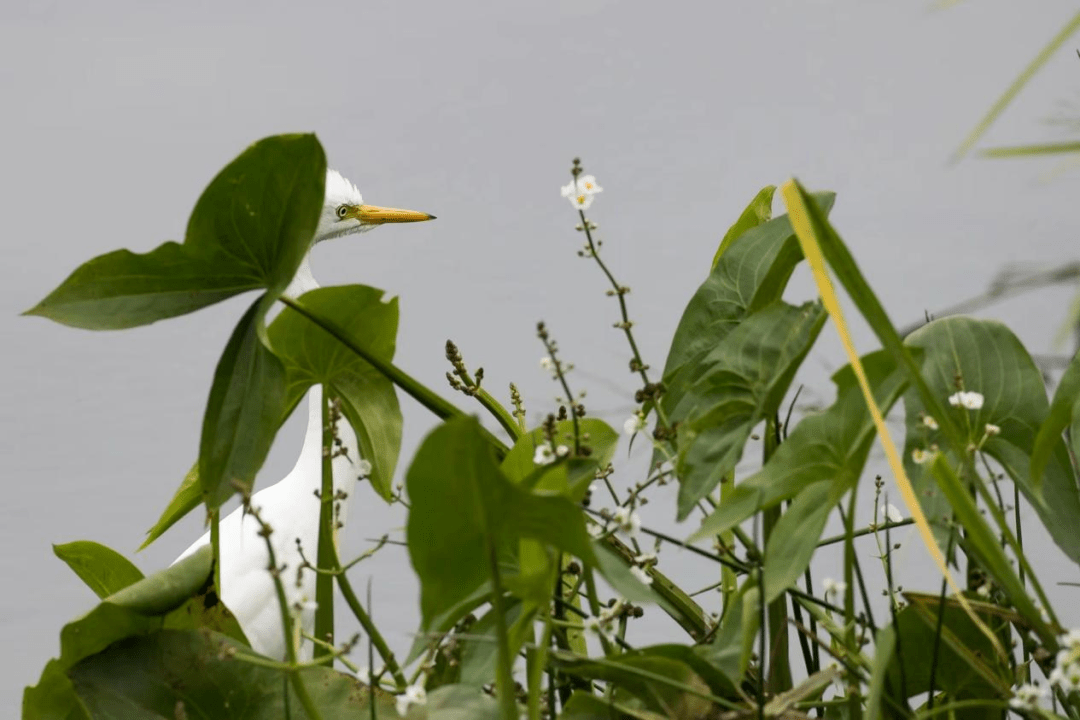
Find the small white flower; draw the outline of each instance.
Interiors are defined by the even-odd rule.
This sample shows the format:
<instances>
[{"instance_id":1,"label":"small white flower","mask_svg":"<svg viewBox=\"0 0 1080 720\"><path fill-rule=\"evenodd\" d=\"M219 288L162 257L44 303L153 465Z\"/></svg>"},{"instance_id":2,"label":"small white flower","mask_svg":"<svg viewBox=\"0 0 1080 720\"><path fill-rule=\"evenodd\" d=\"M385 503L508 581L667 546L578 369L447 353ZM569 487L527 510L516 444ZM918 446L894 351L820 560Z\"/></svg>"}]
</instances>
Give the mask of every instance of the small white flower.
<instances>
[{"instance_id":1,"label":"small white flower","mask_svg":"<svg viewBox=\"0 0 1080 720\"><path fill-rule=\"evenodd\" d=\"M948 397L950 405L958 407L962 407L972 410L977 410L983 408L984 398L981 393L970 391L960 391Z\"/></svg>"},{"instance_id":2,"label":"small white flower","mask_svg":"<svg viewBox=\"0 0 1080 720\"><path fill-rule=\"evenodd\" d=\"M644 569L634 564L630 569L631 574L642 583L648 585L652 585L652 579Z\"/></svg>"},{"instance_id":3,"label":"small white flower","mask_svg":"<svg viewBox=\"0 0 1080 720\"><path fill-rule=\"evenodd\" d=\"M618 530L626 534L632 538L636 538L640 531L641 525L640 517L636 511L633 511L626 507L619 507L613 515L612 520L616 523Z\"/></svg>"},{"instance_id":4,"label":"small white flower","mask_svg":"<svg viewBox=\"0 0 1080 720\"><path fill-rule=\"evenodd\" d=\"M1057 685L1063 692L1068 693L1080 689L1080 663L1076 662L1072 662L1064 666L1060 666L1054 668L1049 677L1051 684Z\"/></svg>"},{"instance_id":5,"label":"small white flower","mask_svg":"<svg viewBox=\"0 0 1080 720\"><path fill-rule=\"evenodd\" d=\"M1080 651L1080 629L1073 628L1057 639L1062 646L1074 651Z\"/></svg>"},{"instance_id":6,"label":"small white flower","mask_svg":"<svg viewBox=\"0 0 1080 720\"><path fill-rule=\"evenodd\" d=\"M900 511L895 505L888 503L880 507L880 512L889 522L898 523L903 521L904 517Z\"/></svg>"},{"instance_id":7,"label":"small white flower","mask_svg":"<svg viewBox=\"0 0 1080 720\"><path fill-rule=\"evenodd\" d=\"M570 449L565 445L560 445L555 449L555 453L557 457L565 457L569 455Z\"/></svg>"},{"instance_id":8,"label":"small white flower","mask_svg":"<svg viewBox=\"0 0 1080 720\"><path fill-rule=\"evenodd\" d=\"M603 624L599 618L593 617L584 618L583 626L586 633L592 634L598 637L606 637L607 633Z\"/></svg>"},{"instance_id":9,"label":"small white flower","mask_svg":"<svg viewBox=\"0 0 1080 720\"><path fill-rule=\"evenodd\" d=\"M624 423L624 430L626 434L633 434L644 428L644 421L640 414L635 413L635 414L629 417Z\"/></svg>"},{"instance_id":10,"label":"small white flower","mask_svg":"<svg viewBox=\"0 0 1080 720\"><path fill-rule=\"evenodd\" d=\"M987 582L981 585L977 590L978 595L985 598L989 597L992 589L991 584Z\"/></svg>"},{"instance_id":11,"label":"small white flower","mask_svg":"<svg viewBox=\"0 0 1080 720\"><path fill-rule=\"evenodd\" d=\"M1010 707L1019 710L1035 710L1040 700L1046 695L1045 688L1027 683L1016 688L1014 696L1009 701Z\"/></svg>"},{"instance_id":12,"label":"small white flower","mask_svg":"<svg viewBox=\"0 0 1080 720\"><path fill-rule=\"evenodd\" d=\"M930 453L921 448L914 448L912 451L912 461L917 464L924 464L930 457Z\"/></svg>"},{"instance_id":13,"label":"small white flower","mask_svg":"<svg viewBox=\"0 0 1080 720\"><path fill-rule=\"evenodd\" d=\"M841 595L846 592L847 586L844 581L836 581L830 578L825 578L823 581L823 587L826 598L835 595Z\"/></svg>"},{"instance_id":14,"label":"small white flower","mask_svg":"<svg viewBox=\"0 0 1080 720\"><path fill-rule=\"evenodd\" d=\"M540 359L539 364L542 369L550 371L554 370L554 363L549 356L545 356Z\"/></svg>"},{"instance_id":15,"label":"small white flower","mask_svg":"<svg viewBox=\"0 0 1080 720\"><path fill-rule=\"evenodd\" d=\"M360 477L362 478L370 476L372 469L372 464L367 459L360 459L357 463L357 469Z\"/></svg>"},{"instance_id":16,"label":"small white flower","mask_svg":"<svg viewBox=\"0 0 1080 720\"><path fill-rule=\"evenodd\" d=\"M1001 434L1001 429L998 425L987 423L985 426L985 431L986 435L991 436L995 436Z\"/></svg>"},{"instance_id":17,"label":"small white flower","mask_svg":"<svg viewBox=\"0 0 1080 720\"><path fill-rule=\"evenodd\" d=\"M597 538L604 534L604 529L601 525L594 523L589 523L587 526L587 531L590 536L594 538Z\"/></svg>"},{"instance_id":18,"label":"small white flower","mask_svg":"<svg viewBox=\"0 0 1080 720\"><path fill-rule=\"evenodd\" d=\"M578 178L560 189L562 196L568 198L571 203L575 208L583 210L587 209L591 205L596 194L602 192L602 188L597 184L594 176L590 175L586 175Z\"/></svg>"},{"instance_id":19,"label":"small white flower","mask_svg":"<svg viewBox=\"0 0 1080 720\"><path fill-rule=\"evenodd\" d=\"M555 461L556 457L555 452L549 443L543 443L536 446L535 453L533 459L534 464L541 465L546 465Z\"/></svg>"},{"instance_id":20,"label":"small white flower","mask_svg":"<svg viewBox=\"0 0 1080 720\"><path fill-rule=\"evenodd\" d=\"M938 430L939 426L936 420L932 416L928 415L924 415L922 421L924 426L925 426L931 430Z\"/></svg>"},{"instance_id":21,"label":"small white flower","mask_svg":"<svg viewBox=\"0 0 1080 720\"><path fill-rule=\"evenodd\" d=\"M405 715L408 711L409 706L414 704L419 705L423 705L427 703L426 692L423 686L416 684L407 687L403 693L396 698L396 708L398 715Z\"/></svg>"},{"instance_id":22,"label":"small white flower","mask_svg":"<svg viewBox=\"0 0 1080 720\"><path fill-rule=\"evenodd\" d=\"M643 567L656 564L658 557L656 552L649 552L640 554L634 557L633 562L637 565Z\"/></svg>"}]
</instances>

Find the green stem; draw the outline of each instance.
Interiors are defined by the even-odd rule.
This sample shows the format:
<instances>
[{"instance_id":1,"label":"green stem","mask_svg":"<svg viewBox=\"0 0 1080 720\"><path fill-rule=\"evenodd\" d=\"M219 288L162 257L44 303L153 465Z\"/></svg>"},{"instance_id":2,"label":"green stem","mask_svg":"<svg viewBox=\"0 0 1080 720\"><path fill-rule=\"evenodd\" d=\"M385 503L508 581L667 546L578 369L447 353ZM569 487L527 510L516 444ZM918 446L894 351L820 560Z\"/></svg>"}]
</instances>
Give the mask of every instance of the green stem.
<instances>
[{"instance_id":1,"label":"green stem","mask_svg":"<svg viewBox=\"0 0 1080 720\"><path fill-rule=\"evenodd\" d=\"M443 419L466 416L464 412L448 401L434 392L393 364L374 355L351 340L345 332L332 321L320 316L297 299L282 295L278 300L325 331L371 365L379 372L434 414ZM491 443L504 454L509 451L506 445L485 429L481 428L482 432Z\"/></svg>"},{"instance_id":2,"label":"green stem","mask_svg":"<svg viewBox=\"0 0 1080 720\"><path fill-rule=\"evenodd\" d=\"M332 456L334 428L330 415L330 389L323 384L321 413L322 433L320 507L316 568L329 568L335 554L335 533L333 512L334 502ZM314 636L332 646L334 642L334 613L333 576L316 572L316 603ZM333 654L324 645L315 644L314 659L319 659Z\"/></svg>"},{"instance_id":3,"label":"green stem","mask_svg":"<svg viewBox=\"0 0 1080 720\"><path fill-rule=\"evenodd\" d=\"M541 720L540 700L542 691L541 682L547 663L548 648L551 641L552 631L552 621L550 607L545 604L541 609L543 624L541 639L528 653L528 714L529 720Z\"/></svg>"},{"instance_id":4,"label":"green stem","mask_svg":"<svg viewBox=\"0 0 1080 720\"><path fill-rule=\"evenodd\" d=\"M492 606L496 627L498 651L498 661L496 669L496 687L502 720L517 720L518 714L512 676L512 659L510 655L508 634L502 594L501 580L495 543L488 537L488 556L489 566L492 577Z\"/></svg>"},{"instance_id":5,"label":"green stem","mask_svg":"<svg viewBox=\"0 0 1080 720\"><path fill-rule=\"evenodd\" d=\"M209 510L210 516L210 534L212 550L214 574L213 583L219 598L222 596L220 560L220 508L214 508Z\"/></svg>"},{"instance_id":6,"label":"green stem","mask_svg":"<svg viewBox=\"0 0 1080 720\"><path fill-rule=\"evenodd\" d=\"M482 406L486 408L494 417L508 434L512 442L516 442L524 432L519 429L517 422L505 407L504 407L492 396L484 388L476 388L475 392L475 396Z\"/></svg>"},{"instance_id":7,"label":"green stem","mask_svg":"<svg viewBox=\"0 0 1080 720\"><path fill-rule=\"evenodd\" d=\"M847 537L845 544L845 581L846 587L844 607L845 613L845 632L844 643L848 652L852 654L858 653L859 649L855 628L855 585L854 570L855 558L853 533L857 491L857 486L852 488L848 513L844 520ZM849 717L854 720L862 718L862 707L859 695L851 690L858 686L855 678L848 677L847 693L849 697Z\"/></svg>"},{"instance_id":8,"label":"green stem","mask_svg":"<svg viewBox=\"0 0 1080 720\"><path fill-rule=\"evenodd\" d=\"M780 693L793 687L789 653L787 600L786 593L781 595L768 605L768 632L770 644L769 671L767 679L770 692ZM767 463L779 445L778 424L775 417L769 419L766 424L763 452L763 465ZM763 512L763 544L766 548L772 533L782 514L781 504L777 505Z\"/></svg>"},{"instance_id":9,"label":"green stem","mask_svg":"<svg viewBox=\"0 0 1080 720\"><path fill-rule=\"evenodd\" d=\"M369 615L364 609L357 597L341 565L335 549L335 553L332 559L338 586L345 600L366 633L375 649L379 653L385 667L392 675L399 691L403 691L408 684L403 672L396 660L395 656Z\"/></svg>"}]
</instances>

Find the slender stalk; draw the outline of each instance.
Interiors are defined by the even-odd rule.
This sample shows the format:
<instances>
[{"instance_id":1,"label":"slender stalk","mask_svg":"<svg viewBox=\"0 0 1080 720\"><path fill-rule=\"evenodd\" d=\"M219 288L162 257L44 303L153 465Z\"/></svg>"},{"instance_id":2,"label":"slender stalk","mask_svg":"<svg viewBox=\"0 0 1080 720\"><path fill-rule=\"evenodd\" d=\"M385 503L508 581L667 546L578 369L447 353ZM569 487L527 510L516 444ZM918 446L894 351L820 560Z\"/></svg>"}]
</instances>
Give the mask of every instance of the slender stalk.
<instances>
[{"instance_id":1,"label":"slender stalk","mask_svg":"<svg viewBox=\"0 0 1080 720\"><path fill-rule=\"evenodd\" d=\"M552 621L550 608L546 605L541 608L543 627L540 642L528 650L528 714L529 720L541 720L540 698L541 694L541 683L547 663L547 656L552 634ZM553 716L555 709L553 704L549 709ZM552 683L549 676L549 688Z\"/></svg>"},{"instance_id":2,"label":"slender stalk","mask_svg":"<svg viewBox=\"0 0 1080 720\"><path fill-rule=\"evenodd\" d=\"M330 568L335 554L335 533L333 512L334 498L332 464L332 454L335 425L330 411L330 388L324 384L322 395L321 419L322 425L321 477L320 498L319 529L316 568ZM316 573L316 603L314 636L332 647L334 643L334 611L333 576L321 573ZM331 655L332 650L316 643L313 656L318 659Z\"/></svg>"},{"instance_id":3,"label":"slender stalk","mask_svg":"<svg viewBox=\"0 0 1080 720\"><path fill-rule=\"evenodd\" d=\"M914 519L908 518L898 522L889 522L883 523L857 530L852 532L851 537L856 538L863 537L874 533L884 529L896 528L914 524ZM818 548L838 543L843 542L848 538L847 534L839 534L822 540L817 543Z\"/></svg>"},{"instance_id":4,"label":"slender stalk","mask_svg":"<svg viewBox=\"0 0 1080 720\"><path fill-rule=\"evenodd\" d=\"M844 605L845 631L844 643L848 652L853 654L858 652L858 644L855 631L854 592L854 566L856 562L854 548L854 521L857 493L857 485L852 488L847 516L843 518L847 535L845 546L845 601ZM858 694L851 691L858 687L857 680L849 675L846 692L849 700L849 718L861 718L861 703Z\"/></svg>"},{"instance_id":5,"label":"slender stalk","mask_svg":"<svg viewBox=\"0 0 1080 720\"><path fill-rule=\"evenodd\" d=\"M495 544L489 536L488 541L488 555L489 567L492 577L492 608L495 619L498 648L498 660L496 668L496 687L502 720L517 720L518 714L512 676L512 659L510 654L508 633L506 625L505 609L503 605L501 578Z\"/></svg>"},{"instance_id":6,"label":"slender stalk","mask_svg":"<svg viewBox=\"0 0 1080 720\"><path fill-rule=\"evenodd\" d=\"M395 681L398 690L403 691L408 683L396 659L394 654L367 612L360 603L345 573L341 571L336 573L337 583L342 595L369 638L371 644L379 654L385 667L391 674ZM332 567L337 570L341 570L340 562L335 549L335 553L332 559Z\"/></svg>"},{"instance_id":7,"label":"slender stalk","mask_svg":"<svg viewBox=\"0 0 1080 720\"><path fill-rule=\"evenodd\" d=\"M210 518L210 534L212 550L214 574L213 583L219 598L222 596L220 560L220 508L214 508L209 510Z\"/></svg>"},{"instance_id":8,"label":"slender stalk","mask_svg":"<svg viewBox=\"0 0 1080 720\"><path fill-rule=\"evenodd\" d=\"M793 686L789 654L787 599L786 594L782 594L768 605L768 624L771 649L769 663L768 685L771 692L778 693L788 690ZM763 446L763 465L767 463L780 444L779 425L777 418L773 417L766 421L765 436ZM779 504L763 512L763 523L764 533L763 544L767 547L771 535L782 514L782 509Z\"/></svg>"}]
</instances>

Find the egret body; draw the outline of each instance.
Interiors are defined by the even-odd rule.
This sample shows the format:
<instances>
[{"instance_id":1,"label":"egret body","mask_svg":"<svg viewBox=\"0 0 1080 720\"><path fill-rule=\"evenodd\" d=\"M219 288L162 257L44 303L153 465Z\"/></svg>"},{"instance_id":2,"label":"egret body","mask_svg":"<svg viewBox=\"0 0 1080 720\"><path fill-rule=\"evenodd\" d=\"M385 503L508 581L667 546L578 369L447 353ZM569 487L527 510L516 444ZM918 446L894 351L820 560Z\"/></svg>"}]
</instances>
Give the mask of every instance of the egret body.
<instances>
[{"instance_id":1,"label":"egret body","mask_svg":"<svg viewBox=\"0 0 1080 720\"><path fill-rule=\"evenodd\" d=\"M282 480L256 493L250 501L273 531L270 538L278 565L287 567L282 579L289 608L301 605L298 626L310 634L314 627L315 572L303 571L299 585L296 580L301 560L297 547L298 539L308 560L316 562L320 508L322 441L322 387L317 385L308 392L308 424L300 456L291 472ZM284 659L286 655L279 605L269 567L266 541L258 535L258 523L239 508L219 522L221 597L238 621L255 651L272 658ZM413 222L434 219L427 213L365 205L357 188L333 169L327 172L325 200L312 245L324 240L365 232L384 223ZM345 451L332 459L335 495L340 489L352 497L361 459L357 441L351 426L343 420L337 430ZM309 254L305 256L285 293L294 298L319 287L311 273ZM176 560L184 558L211 541L207 532ZM349 500L344 501L338 513L338 522L345 524ZM301 657L311 657L311 642L301 644Z\"/></svg>"}]
</instances>

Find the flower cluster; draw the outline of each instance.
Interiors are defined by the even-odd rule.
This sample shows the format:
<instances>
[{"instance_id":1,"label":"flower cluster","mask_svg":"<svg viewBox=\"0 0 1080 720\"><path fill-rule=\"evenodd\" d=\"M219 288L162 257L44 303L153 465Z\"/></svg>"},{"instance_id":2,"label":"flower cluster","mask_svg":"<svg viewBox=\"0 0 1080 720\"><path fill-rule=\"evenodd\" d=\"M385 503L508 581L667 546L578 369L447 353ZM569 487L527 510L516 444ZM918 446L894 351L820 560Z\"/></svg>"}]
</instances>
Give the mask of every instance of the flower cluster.
<instances>
[{"instance_id":1,"label":"flower cluster","mask_svg":"<svg viewBox=\"0 0 1080 720\"><path fill-rule=\"evenodd\" d=\"M955 407L962 407L972 410L978 410L982 408L984 403L984 397L981 393L970 391L959 391L948 397L948 402Z\"/></svg>"},{"instance_id":2,"label":"flower cluster","mask_svg":"<svg viewBox=\"0 0 1080 720\"><path fill-rule=\"evenodd\" d=\"M557 458L566 457L569 453L569 448L565 445L560 445L553 447L550 443L544 442L536 446L533 461L535 465L545 465L553 463Z\"/></svg>"},{"instance_id":3,"label":"flower cluster","mask_svg":"<svg viewBox=\"0 0 1080 720\"><path fill-rule=\"evenodd\" d=\"M1056 657L1056 666L1049 676L1050 683L1057 686L1066 694L1073 691L1080 690L1080 629L1073 629L1058 639L1062 647Z\"/></svg>"},{"instance_id":4,"label":"flower cluster","mask_svg":"<svg viewBox=\"0 0 1080 720\"><path fill-rule=\"evenodd\" d=\"M410 705L423 705L427 703L426 691L424 687L418 683L407 687L404 692L396 697L396 710L398 715L403 716L407 714Z\"/></svg>"},{"instance_id":5,"label":"flower cluster","mask_svg":"<svg viewBox=\"0 0 1080 720\"><path fill-rule=\"evenodd\" d=\"M589 208L596 194L602 192L602 188L597 184L594 176L590 175L584 175L576 178L569 184L561 188L561 192L562 196L568 198L571 203L576 209L585 210Z\"/></svg>"}]
</instances>

